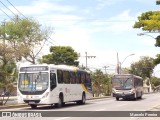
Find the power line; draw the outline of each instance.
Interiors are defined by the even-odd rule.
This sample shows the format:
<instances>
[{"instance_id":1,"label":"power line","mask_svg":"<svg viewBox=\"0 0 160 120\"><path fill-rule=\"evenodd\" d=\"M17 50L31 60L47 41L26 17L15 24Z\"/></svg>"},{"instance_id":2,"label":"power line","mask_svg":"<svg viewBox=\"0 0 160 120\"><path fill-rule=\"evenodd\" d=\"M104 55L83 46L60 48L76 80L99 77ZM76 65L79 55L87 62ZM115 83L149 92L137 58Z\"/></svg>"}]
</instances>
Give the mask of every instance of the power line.
<instances>
[{"instance_id":1,"label":"power line","mask_svg":"<svg viewBox=\"0 0 160 120\"><path fill-rule=\"evenodd\" d=\"M5 12L1 9L0 10L12 20L15 22L16 21L12 18Z\"/></svg>"},{"instance_id":2,"label":"power line","mask_svg":"<svg viewBox=\"0 0 160 120\"><path fill-rule=\"evenodd\" d=\"M53 41L59 45L59 43L58 43L50 37L48 38ZM50 41L49 40L49 42L50 42Z\"/></svg>"},{"instance_id":3,"label":"power line","mask_svg":"<svg viewBox=\"0 0 160 120\"><path fill-rule=\"evenodd\" d=\"M100 19L95 18L91 19L93 18L89 19L48 19L44 18L45 20L46 22L46 20L49 21L63 21L61 22L66 21L66 22L69 21L74 21L87 22L93 21L94 22L133 22L136 20L108 20L108 18ZM42 17L42 19L43 19L43 18Z\"/></svg>"},{"instance_id":4,"label":"power line","mask_svg":"<svg viewBox=\"0 0 160 120\"><path fill-rule=\"evenodd\" d=\"M13 15L17 16L14 12L7 7L1 0L0 3L4 6L11 12L13 13L11 14L15 14Z\"/></svg>"},{"instance_id":5,"label":"power line","mask_svg":"<svg viewBox=\"0 0 160 120\"><path fill-rule=\"evenodd\" d=\"M18 10L9 0L7 0L8 2L8 4L9 2L11 6L12 5L23 17L27 19L27 17Z\"/></svg>"}]
</instances>

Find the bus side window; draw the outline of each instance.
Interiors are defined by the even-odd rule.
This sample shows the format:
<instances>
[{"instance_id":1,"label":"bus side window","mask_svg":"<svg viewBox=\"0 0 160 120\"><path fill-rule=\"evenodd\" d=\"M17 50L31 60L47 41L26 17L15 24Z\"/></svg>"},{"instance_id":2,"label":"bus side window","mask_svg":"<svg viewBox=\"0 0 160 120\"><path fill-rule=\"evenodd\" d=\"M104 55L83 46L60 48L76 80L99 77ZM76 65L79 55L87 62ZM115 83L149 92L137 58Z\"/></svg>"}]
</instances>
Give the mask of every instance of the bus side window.
<instances>
[{"instance_id":1,"label":"bus side window","mask_svg":"<svg viewBox=\"0 0 160 120\"><path fill-rule=\"evenodd\" d=\"M80 82L80 75L77 71L76 76L76 84L79 84Z\"/></svg>"},{"instance_id":2,"label":"bus side window","mask_svg":"<svg viewBox=\"0 0 160 120\"><path fill-rule=\"evenodd\" d=\"M59 83L63 83L63 74L61 70L57 70L58 82Z\"/></svg>"},{"instance_id":3,"label":"bus side window","mask_svg":"<svg viewBox=\"0 0 160 120\"><path fill-rule=\"evenodd\" d=\"M76 77L75 72L70 72L70 82L71 84L75 84L76 80Z\"/></svg>"},{"instance_id":4,"label":"bus side window","mask_svg":"<svg viewBox=\"0 0 160 120\"><path fill-rule=\"evenodd\" d=\"M54 73L50 73L50 82L51 90L53 90L56 86L56 74Z\"/></svg>"},{"instance_id":5,"label":"bus side window","mask_svg":"<svg viewBox=\"0 0 160 120\"><path fill-rule=\"evenodd\" d=\"M69 71L63 71L63 79L65 84L70 84L70 75Z\"/></svg>"},{"instance_id":6,"label":"bus side window","mask_svg":"<svg viewBox=\"0 0 160 120\"><path fill-rule=\"evenodd\" d=\"M134 78L134 86L137 87L138 86L138 82L137 78Z\"/></svg>"},{"instance_id":7,"label":"bus side window","mask_svg":"<svg viewBox=\"0 0 160 120\"><path fill-rule=\"evenodd\" d=\"M85 74L83 72L81 75L81 83L84 84L85 82Z\"/></svg>"},{"instance_id":8,"label":"bus side window","mask_svg":"<svg viewBox=\"0 0 160 120\"><path fill-rule=\"evenodd\" d=\"M76 84L80 84L81 82L81 74L82 73L78 72L76 74Z\"/></svg>"}]
</instances>

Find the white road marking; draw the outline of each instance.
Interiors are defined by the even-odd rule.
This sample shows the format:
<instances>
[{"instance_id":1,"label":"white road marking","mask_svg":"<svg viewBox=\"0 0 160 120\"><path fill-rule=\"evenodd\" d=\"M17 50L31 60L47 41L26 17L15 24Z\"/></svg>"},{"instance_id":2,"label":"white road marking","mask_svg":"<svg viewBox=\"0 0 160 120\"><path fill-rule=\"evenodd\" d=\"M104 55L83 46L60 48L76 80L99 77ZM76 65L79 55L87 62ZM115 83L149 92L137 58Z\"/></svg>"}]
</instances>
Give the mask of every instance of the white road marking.
<instances>
[{"instance_id":1,"label":"white road marking","mask_svg":"<svg viewBox=\"0 0 160 120\"><path fill-rule=\"evenodd\" d=\"M62 120L67 119L72 117L64 117L55 119L56 120Z\"/></svg>"},{"instance_id":2,"label":"white road marking","mask_svg":"<svg viewBox=\"0 0 160 120\"><path fill-rule=\"evenodd\" d=\"M97 111L103 111L107 109L103 108L102 109L94 110Z\"/></svg>"},{"instance_id":3,"label":"white road marking","mask_svg":"<svg viewBox=\"0 0 160 120\"><path fill-rule=\"evenodd\" d=\"M128 104L121 104L119 105L115 106L117 107L121 107L126 105Z\"/></svg>"}]
</instances>

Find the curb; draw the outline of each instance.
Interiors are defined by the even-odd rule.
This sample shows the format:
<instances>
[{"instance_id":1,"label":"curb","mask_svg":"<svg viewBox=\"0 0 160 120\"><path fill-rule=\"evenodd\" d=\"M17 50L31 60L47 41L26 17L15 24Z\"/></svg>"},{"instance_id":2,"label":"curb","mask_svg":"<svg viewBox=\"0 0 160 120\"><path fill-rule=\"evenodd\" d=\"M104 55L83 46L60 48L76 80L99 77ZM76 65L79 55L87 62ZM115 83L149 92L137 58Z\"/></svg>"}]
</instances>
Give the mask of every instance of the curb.
<instances>
[{"instance_id":1,"label":"curb","mask_svg":"<svg viewBox=\"0 0 160 120\"><path fill-rule=\"evenodd\" d=\"M28 107L30 105L26 104L16 104L14 105L8 105L0 106L1 111L3 109L5 109L18 108L24 107Z\"/></svg>"}]
</instances>

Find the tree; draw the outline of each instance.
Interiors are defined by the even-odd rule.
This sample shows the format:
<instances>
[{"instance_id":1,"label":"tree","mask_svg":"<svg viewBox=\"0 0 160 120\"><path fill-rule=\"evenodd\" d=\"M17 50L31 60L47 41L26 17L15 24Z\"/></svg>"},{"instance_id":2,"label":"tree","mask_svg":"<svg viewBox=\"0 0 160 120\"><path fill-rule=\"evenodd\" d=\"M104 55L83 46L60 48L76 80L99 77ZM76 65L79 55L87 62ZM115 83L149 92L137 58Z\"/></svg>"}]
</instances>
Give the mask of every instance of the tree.
<instances>
[{"instance_id":1,"label":"tree","mask_svg":"<svg viewBox=\"0 0 160 120\"><path fill-rule=\"evenodd\" d=\"M50 49L51 54L45 55L41 57L43 58L38 61L41 63L54 64L58 65L56 64L62 64L71 65L78 66L79 62L77 61L78 59L78 53L74 51L72 47L66 46L52 46Z\"/></svg>"},{"instance_id":2,"label":"tree","mask_svg":"<svg viewBox=\"0 0 160 120\"><path fill-rule=\"evenodd\" d=\"M26 59L28 61L34 64L35 64L36 61L35 60L40 52L50 33L51 33L51 29L43 27L41 27L41 25L39 23L32 19L24 19L20 20L15 21L17 22L9 21L4 24L4 22L0 27L0 33L1 37L5 42L7 45L11 45L14 49L17 57L16 60L21 60L22 58L22 57ZM38 49L35 49L36 48Z\"/></svg>"},{"instance_id":3,"label":"tree","mask_svg":"<svg viewBox=\"0 0 160 120\"><path fill-rule=\"evenodd\" d=\"M135 28L139 28L143 30L143 31L150 32L158 32L159 34L160 30L160 11L149 11L144 13L143 13L139 16L138 17L138 22L135 22L134 26L132 27ZM156 42L155 45L156 47L160 47L160 35L159 35L155 38ZM156 57L158 58L154 59L154 64L156 65L160 63L160 54L157 54Z\"/></svg>"},{"instance_id":4,"label":"tree","mask_svg":"<svg viewBox=\"0 0 160 120\"><path fill-rule=\"evenodd\" d=\"M143 13L139 16L138 17L138 22L135 22L134 26L132 27L135 28L140 28L144 31L153 32L159 32L160 30L160 11L149 11L144 13Z\"/></svg>"},{"instance_id":5,"label":"tree","mask_svg":"<svg viewBox=\"0 0 160 120\"><path fill-rule=\"evenodd\" d=\"M138 62L136 62L131 64L131 69L130 67L129 73L137 75L143 77L144 79L149 78L151 78L151 74L153 73L153 70L155 66L153 62L153 58L146 56L142 57L141 58Z\"/></svg>"},{"instance_id":6,"label":"tree","mask_svg":"<svg viewBox=\"0 0 160 120\"><path fill-rule=\"evenodd\" d=\"M152 79L152 83L154 86L155 87L159 86L160 84L160 78L154 77Z\"/></svg>"},{"instance_id":7,"label":"tree","mask_svg":"<svg viewBox=\"0 0 160 120\"><path fill-rule=\"evenodd\" d=\"M13 88L14 90L13 84L14 86L13 82L14 83L17 77L17 70L15 62L11 59L9 59L11 58L6 56L10 56L5 54L2 56L0 56L0 90L3 91L4 94L3 95L0 100L0 104L2 105L6 104L7 100L8 102L9 97L12 92ZM6 97L7 97L7 99L3 99Z\"/></svg>"},{"instance_id":8,"label":"tree","mask_svg":"<svg viewBox=\"0 0 160 120\"><path fill-rule=\"evenodd\" d=\"M153 89L154 93L155 91L159 91L160 85L160 78L154 77L153 76L151 80L152 82Z\"/></svg>"},{"instance_id":9,"label":"tree","mask_svg":"<svg viewBox=\"0 0 160 120\"><path fill-rule=\"evenodd\" d=\"M94 95L99 96L100 94L109 95L110 95L111 91L111 76L110 76L107 74L102 74L104 73L100 70L96 70L92 75L91 73L92 85L92 90Z\"/></svg>"}]
</instances>

